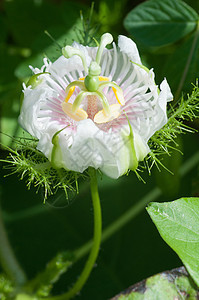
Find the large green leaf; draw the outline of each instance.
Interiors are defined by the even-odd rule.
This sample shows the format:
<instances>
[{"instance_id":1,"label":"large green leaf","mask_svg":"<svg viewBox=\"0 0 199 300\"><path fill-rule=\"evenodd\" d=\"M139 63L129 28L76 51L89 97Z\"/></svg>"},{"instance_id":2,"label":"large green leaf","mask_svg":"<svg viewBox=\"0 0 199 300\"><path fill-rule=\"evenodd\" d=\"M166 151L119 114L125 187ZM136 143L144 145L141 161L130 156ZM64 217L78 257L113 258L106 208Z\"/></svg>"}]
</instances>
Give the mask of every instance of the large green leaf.
<instances>
[{"instance_id":1,"label":"large green leaf","mask_svg":"<svg viewBox=\"0 0 199 300\"><path fill-rule=\"evenodd\" d=\"M178 0L172 1L174 0L149 0L139 5L128 14L124 21L124 25L127 30L138 40L149 46L160 46L172 43L177 41L191 32L195 29L197 24L198 18L198 14L192 8L182 1Z\"/></svg>"},{"instance_id":2,"label":"large green leaf","mask_svg":"<svg viewBox=\"0 0 199 300\"><path fill-rule=\"evenodd\" d=\"M148 278L130 287L126 290L120 294L110 300L144 300L165 299L169 300L178 299L189 299L196 300L198 296L198 292L191 279L188 275L183 267L179 267L181 268L174 269L170 271L163 272Z\"/></svg>"},{"instance_id":3,"label":"large green leaf","mask_svg":"<svg viewBox=\"0 0 199 300\"><path fill-rule=\"evenodd\" d=\"M19 64L15 70L15 76L23 80L25 79L23 78L29 77L32 75L32 71L30 70L29 65L40 68L43 64L43 59L46 55L50 60L54 61L59 57L61 56L61 49L53 42L51 40L44 32L42 32L35 41L33 45L34 50L35 48L40 49L40 53L35 53L37 54L33 55ZM75 24L71 29L67 30L66 31L63 27L57 26L52 26L49 30L49 31L51 35L55 36L59 35L59 38L56 39L56 41L62 48L66 45L71 45L72 43L77 37L75 29L78 30L81 28L80 18L79 20L78 18Z\"/></svg>"},{"instance_id":4,"label":"large green leaf","mask_svg":"<svg viewBox=\"0 0 199 300\"><path fill-rule=\"evenodd\" d=\"M162 72L167 78L172 90L177 92L177 96L179 97L181 92L189 92L191 87L191 83L195 83L198 76L199 60L199 29L194 34L190 35L182 45L178 46L175 50L170 56L163 68Z\"/></svg>"},{"instance_id":5,"label":"large green leaf","mask_svg":"<svg viewBox=\"0 0 199 300\"><path fill-rule=\"evenodd\" d=\"M15 1L5 1L5 9L10 31L13 38L16 43L17 44L24 47L30 47L34 41L44 30L48 30L52 25L61 25L67 30L73 26L79 16L79 11L85 7L81 4L69 1L65 3L58 5L54 5L48 1L35 1L31 0L27 1L21 0Z\"/></svg>"},{"instance_id":6,"label":"large green leaf","mask_svg":"<svg viewBox=\"0 0 199 300\"><path fill-rule=\"evenodd\" d=\"M162 237L167 243L179 256L196 283L199 287L199 198L182 198L173 202L163 203L150 203L147 209L149 214L156 226L159 232Z\"/></svg>"}]
</instances>

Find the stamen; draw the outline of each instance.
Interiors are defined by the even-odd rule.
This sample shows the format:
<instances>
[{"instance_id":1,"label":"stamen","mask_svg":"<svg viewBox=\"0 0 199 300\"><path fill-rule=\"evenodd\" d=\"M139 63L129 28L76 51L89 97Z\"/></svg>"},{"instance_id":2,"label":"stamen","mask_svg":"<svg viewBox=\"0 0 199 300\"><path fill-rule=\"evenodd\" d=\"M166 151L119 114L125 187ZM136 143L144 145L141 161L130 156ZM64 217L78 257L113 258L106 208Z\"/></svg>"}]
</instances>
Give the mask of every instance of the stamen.
<instances>
[{"instance_id":1,"label":"stamen","mask_svg":"<svg viewBox=\"0 0 199 300\"><path fill-rule=\"evenodd\" d=\"M62 48L62 53L66 58L70 58L75 55L79 56L81 58L84 69L86 73L88 73L88 69L85 56L83 52L80 50L76 48L69 46L65 46L67 47Z\"/></svg>"},{"instance_id":2,"label":"stamen","mask_svg":"<svg viewBox=\"0 0 199 300\"><path fill-rule=\"evenodd\" d=\"M110 105L110 113L108 116L105 112L104 109L99 111L95 116L94 118L94 122L99 124L108 122L113 120L117 118L118 118L121 113L121 108L120 104L112 104L114 105Z\"/></svg>"},{"instance_id":3,"label":"stamen","mask_svg":"<svg viewBox=\"0 0 199 300\"><path fill-rule=\"evenodd\" d=\"M72 106L72 112L75 114L77 111L80 105L83 100L88 94L88 92L82 91L81 91L76 98Z\"/></svg>"},{"instance_id":4,"label":"stamen","mask_svg":"<svg viewBox=\"0 0 199 300\"><path fill-rule=\"evenodd\" d=\"M74 92L76 86L77 86L81 89L84 89L85 87L83 82L79 80L78 80L71 82L66 88L65 93L66 91L66 96L65 100L67 103Z\"/></svg>"},{"instance_id":5,"label":"stamen","mask_svg":"<svg viewBox=\"0 0 199 300\"><path fill-rule=\"evenodd\" d=\"M107 99L103 93L99 91L96 91L95 93L102 102L102 103L104 110L105 114L108 116L110 113L110 106Z\"/></svg>"},{"instance_id":6,"label":"stamen","mask_svg":"<svg viewBox=\"0 0 199 300\"><path fill-rule=\"evenodd\" d=\"M73 109L73 105L70 103L63 102L62 104L62 108L63 110L66 114L67 115L71 118L76 121L80 121L88 118L88 115L86 111L81 108L77 108L76 112L74 114Z\"/></svg>"},{"instance_id":7,"label":"stamen","mask_svg":"<svg viewBox=\"0 0 199 300\"><path fill-rule=\"evenodd\" d=\"M99 47L97 52L96 59L97 64L100 64L100 62L103 51L107 45L112 43L113 42L113 38L111 34L110 33L106 33L102 35Z\"/></svg>"},{"instance_id":8,"label":"stamen","mask_svg":"<svg viewBox=\"0 0 199 300\"><path fill-rule=\"evenodd\" d=\"M123 93L122 89L115 83L113 82L103 82L99 84L99 89L100 91L104 89L103 88L108 86L112 87L114 93L117 100L119 104L123 106L124 104L125 106L125 102Z\"/></svg>"}]
</instances>

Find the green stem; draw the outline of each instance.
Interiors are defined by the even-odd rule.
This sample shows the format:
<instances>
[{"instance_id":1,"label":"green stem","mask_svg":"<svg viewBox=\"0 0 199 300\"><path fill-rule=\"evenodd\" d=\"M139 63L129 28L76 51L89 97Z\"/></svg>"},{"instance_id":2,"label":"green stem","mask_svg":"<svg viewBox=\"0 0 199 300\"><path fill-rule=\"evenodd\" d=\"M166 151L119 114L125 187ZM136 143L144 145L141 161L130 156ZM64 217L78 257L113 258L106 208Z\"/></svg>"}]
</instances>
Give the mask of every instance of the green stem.
<instances>
[{"instance_id":1,"label":"green stem","mask_svg":"<svg viewBox=\"0 0 199 300\"><path fill-rule=\"evenodd\" d=\"M10 244L3 221L1 209L1 206L0 209L0 262L3 269L7 275L15 284L15 285L19 286L23 285L26 281L26 277L24 272L19 264L17 260Z\"/></svg>"},{"instance_id":2,"label":"green stem","mask_svg":"<svg viewBox=\"0 0 199 300\"><path fill-rule=\"evenodd\" d=\"M102 242L106 241L107 240L113 235L121 229L140 213L142 211L143 211L146 206L149 202L154 201L161 196L161 190L157 187L156 187L142 198L138 203L134 205L127 211L112 223L103 231L102 236ZM76 262L77 261L83 257L89 252L92 245L92 241L89 241L85 244L80 248L75 251Z\"/></svg>"},{"instance_id":3,"label":"green stem","mask_svg":"<svg viewBox=\"0 0 199 300\"><path fill-rule=\"evenodd\" d=\"M99 250L101 241L102 222L101 217L101 209L100 200L98 192L97 178L96 174L96 170L92 168L89 168L90 182L91 193L93 205L94 215L94 235L92 244L92 248L90 254L83 270L80 276L77 281L71 289L66 293L62 295L52 297L48 297L47 300L66 300L70 299L76 295L82 288L87 280L92 270L98 255Z\"/></svg>"}]
</instances>

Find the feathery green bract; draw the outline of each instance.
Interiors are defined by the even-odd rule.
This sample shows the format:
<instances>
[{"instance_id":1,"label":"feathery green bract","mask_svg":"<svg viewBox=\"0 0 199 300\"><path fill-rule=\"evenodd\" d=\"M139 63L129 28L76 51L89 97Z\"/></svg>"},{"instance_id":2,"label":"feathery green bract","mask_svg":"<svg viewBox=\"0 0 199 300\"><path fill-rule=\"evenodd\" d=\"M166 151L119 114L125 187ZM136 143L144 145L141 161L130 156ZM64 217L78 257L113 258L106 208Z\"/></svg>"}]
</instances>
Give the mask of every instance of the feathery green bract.
<instances>
[{"instance_id":1,"label":"feathery green bract","mask_svg":"<svg viewBox=\"0 0 199 300\"><path fill-rule=\"evenodd\" d=\"M181 100L174 106L170 105L170 108L168 112L168 121L164 127L158 131L150 138L149 142L149 146L151 150L145 161L148 163L148 159L152 161L150 168L148 166L149 172L154 164L158 165L159 164L166 168L161 162L158 158L159 155L166 154L170 155L170 151L175 150L180 151L177 149L178 145L175 139L176 139L178 135L183 133L190 132L194 132L195 129L185 124L185 121L192 121L199 116L199 88L197 83L193 90L191 95L187 95L187 100L182 96Z\"/></svg>"},{"instance_id":2,"label":"feathery green bract","mask_svg":"<svg viewBox=\"0 0 199 300\"><path fill-rule=\"evenodd\" d=\"M95 37L99 29L100 25L101 24L93 24L94 6L94 2L92 2L88 18L85 18L83 15L82 11L80 11L80 17L81 21L82 29L76 30L77 39L79 42L80 43L85 46L95 46L96 40L94 37Z\"/></svg>"},{"instance_id":3,"label":"feathery green bract","mask_svg":"<svg viewBox=\"0 0 199 300\"><path fill-rule=\"evenodd\" d=\"M67 200L69 191L78 192L78 183L77 181L79 177L88 177L84 174L81 174L76 172L70 171L63 169L54 168L48 159L40 151L36 149L37 144L38 140L31 138L33 139L14 139L16 150L6 147L6 149L10 152L8 158L0 161L4 162L9 164L4 167L11 170L11 172L9 175L16 173L20 173L20 180L25 179L27 183L27 187L30 189L31 186L38 187L38 190L41 186L44 190L44 200L46 200L48 196L52 195L56 193L58 189L63 189L66 195Z\"/></svg>"}]
</instances>

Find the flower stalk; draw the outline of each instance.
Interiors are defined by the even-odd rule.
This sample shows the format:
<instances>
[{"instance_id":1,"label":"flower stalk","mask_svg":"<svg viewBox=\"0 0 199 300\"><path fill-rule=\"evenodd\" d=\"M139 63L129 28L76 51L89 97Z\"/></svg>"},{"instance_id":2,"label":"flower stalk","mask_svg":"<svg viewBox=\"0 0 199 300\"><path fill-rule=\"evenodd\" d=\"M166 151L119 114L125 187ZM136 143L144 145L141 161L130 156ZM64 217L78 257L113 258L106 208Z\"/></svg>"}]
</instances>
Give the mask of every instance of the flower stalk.
<instances>
[{"instance_id":1,"label":"flower stalk","mask_svg":"<svg viewBox=\"0 0 199 300\"><path fill-rule=\"evenodd\" d=\"M72 288L66 293L65 294L46 298L48 300L67 300L73 298L82 288L86 282L92 270L97 258L99 252L101 240L102 230L102 225L101 208L99 195L98 190L96 171L94 168L89 168L90 182L91 195L92 199L94 215L94 234L92 246L90 254L83 270L78 279Z\"/></svg>"}]
</instances>

